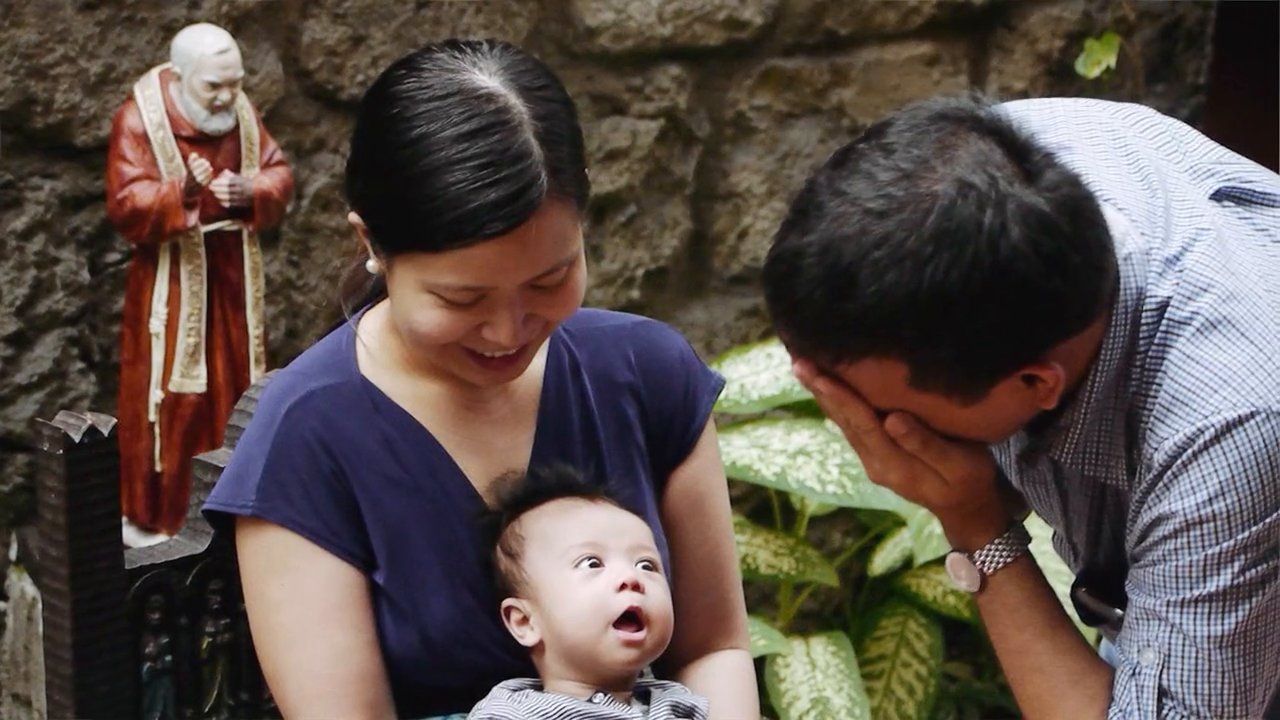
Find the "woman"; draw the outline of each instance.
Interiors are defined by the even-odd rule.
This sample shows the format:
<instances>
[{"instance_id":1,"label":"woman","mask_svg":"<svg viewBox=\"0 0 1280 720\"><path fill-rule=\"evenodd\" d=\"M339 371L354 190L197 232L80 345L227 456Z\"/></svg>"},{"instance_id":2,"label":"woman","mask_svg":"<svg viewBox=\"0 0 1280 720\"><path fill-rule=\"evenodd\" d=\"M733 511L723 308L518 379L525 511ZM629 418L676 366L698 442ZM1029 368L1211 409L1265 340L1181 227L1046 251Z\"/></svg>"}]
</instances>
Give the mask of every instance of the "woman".
<instances>
[{"instance_id":1,"label":"woman","mask_svg":"<svg viewBox=\"0 0 1280 720\"><path fill-rule=\"evenodd\" d=\"M657 670L710 699L713 718L758 717L757 690L747 643L744 603L733 544L728 497L710 410L723 383L670 327L635 316L581 308L586 278L581 225L589 193L581 130L573 103L557 78L539 61L502 42L447 41L414 52L389 67L368 90L359 110L346 169L350 218L382 298L364 308L281 371L264 393L232 460L205 506L212 520L234 526L246 606L265 676L285 717L383 718L465 712L503 678L534 675L527 653L502 628L477 519L492 479L511 469L562 461L610 480L653 528L673 579L677 634Z\"/></svg>"}]
</instances>

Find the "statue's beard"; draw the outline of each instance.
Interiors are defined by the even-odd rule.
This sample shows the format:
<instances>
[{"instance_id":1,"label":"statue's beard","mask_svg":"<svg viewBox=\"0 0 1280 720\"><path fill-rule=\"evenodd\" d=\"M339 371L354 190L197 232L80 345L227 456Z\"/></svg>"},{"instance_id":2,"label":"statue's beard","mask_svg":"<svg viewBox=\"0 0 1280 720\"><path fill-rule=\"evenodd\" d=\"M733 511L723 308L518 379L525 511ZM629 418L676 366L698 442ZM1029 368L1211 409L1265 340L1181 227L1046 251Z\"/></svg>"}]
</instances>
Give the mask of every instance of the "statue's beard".
<instances>
[{"instance_id":1,"label":"statue's beard","mask_svg":"<svg viewBox=\"0 0 1280 720\"><path fill-rule=\"evenodd\" d=\"M178 103L184 115L201 132L211 136L222 136L229 132L236 127L238 119L234 107L218 112L211 112L200 105L191 98L181 83L175 83L171 87L173 97Z\"/></svg>"}]
</instances>

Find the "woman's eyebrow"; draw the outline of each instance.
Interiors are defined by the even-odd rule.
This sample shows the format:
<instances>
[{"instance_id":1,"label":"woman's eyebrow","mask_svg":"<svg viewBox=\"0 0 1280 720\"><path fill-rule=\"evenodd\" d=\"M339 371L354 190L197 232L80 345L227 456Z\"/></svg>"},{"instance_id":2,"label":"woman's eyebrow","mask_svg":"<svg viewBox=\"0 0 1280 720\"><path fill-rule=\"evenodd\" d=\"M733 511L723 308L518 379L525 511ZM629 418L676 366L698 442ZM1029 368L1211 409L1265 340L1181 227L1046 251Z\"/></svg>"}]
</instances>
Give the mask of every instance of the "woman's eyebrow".
<instances>
[{"instance_id":1,"label":"woman's eyebrow","mask_svg":"<svg viewBox=\"0 0 1280 720\"><path fill-rule=\"evenodd\" d=\"M430 289L463 292L483 292L493 290L493 286L461 285L428 281L423 281L422 285ZM564 269L575 261L581 249L577 249L574 253L558 262L552 267L525 281L530 282L537 281Z\"/></svg>"},{"instance_id":2,"label":"woman's eyebrow","mask_svg":"<svg viewBox=\"0 0 1280 720\"><path fill-rule=\"evenodd\" d=\"M581 251L580 247L567 257L563 259L547 270L531 278L530 281L535 281L544 278L557 272L572 264L577 258Z\"/></svg>"}]
</instances>

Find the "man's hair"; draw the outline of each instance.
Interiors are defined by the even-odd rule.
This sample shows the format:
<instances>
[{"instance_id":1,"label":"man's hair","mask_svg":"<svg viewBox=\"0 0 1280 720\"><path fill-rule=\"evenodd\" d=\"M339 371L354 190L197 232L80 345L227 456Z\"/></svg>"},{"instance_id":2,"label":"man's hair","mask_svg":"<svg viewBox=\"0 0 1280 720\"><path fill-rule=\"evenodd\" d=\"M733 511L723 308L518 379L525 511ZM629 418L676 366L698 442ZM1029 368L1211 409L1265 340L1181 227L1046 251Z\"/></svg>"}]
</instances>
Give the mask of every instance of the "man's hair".
<instances>
[{"instance_id":1,"label":"man's hair","mask_svg":"<svg viewBox=\"0 0 1280 720\"><path fill-rule=\"evenodd\" d=\"M185 79L193 69L196 61L205 56L222 54L230 52L239 52L238 46L233 36L223 28L209 23L197 23L183 28L172 39L170 47L170 62L178 74Z\"/></svg>"},{"instance_id":2,"label":"man's hair","mask_svg":"<svg viewBox=\"0 0 1280 720\"><path fill-rule=\"evenodd\" d=\"M491 496L491 504L482 517L481 524L492 548L491 558L495 582L501 598L517 596L527 580L522 564L524 540L517 523L525 514L549 502L567 499L575 499L609 504L629 512L612 489L603 483L588 481L577 469L561 464L532 467L524 473L514 471L503 475L493 482Z\"/></svg>"},{"instance_id":3,"label":"man's hair","mask_svg":"<svg viewBox=\"0 0 1280 720\"><path fill-rule=\"evenodd\" d=\"M1006 119L986 99L971 97L928 100L901 110L869 127L860 137L838 150L803 186L776 235L762 271L765 296L775 328L792 353L825 367L877 357L899 360L909 366L911 387L968 402L980 400L998 380L1039 359L1052 347L1086 329L1108 306L1116 281L1116 263L1111 238L1097 201L1077 176Z\"/></svg>"}]
</instances>

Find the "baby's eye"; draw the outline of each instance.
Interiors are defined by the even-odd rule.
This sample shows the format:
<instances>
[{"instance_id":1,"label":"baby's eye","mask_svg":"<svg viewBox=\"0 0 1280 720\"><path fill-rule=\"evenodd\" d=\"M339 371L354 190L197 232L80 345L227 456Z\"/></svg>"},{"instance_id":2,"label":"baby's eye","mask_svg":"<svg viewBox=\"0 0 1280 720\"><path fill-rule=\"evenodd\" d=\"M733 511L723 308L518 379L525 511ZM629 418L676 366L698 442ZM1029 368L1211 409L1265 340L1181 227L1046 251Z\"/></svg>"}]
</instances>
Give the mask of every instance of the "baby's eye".
<instances>
[{"instance_id":1,"label":"baby's eye","mask_svg":"<svg viewBox=\"0 0 1280 720\"><path fill-rule=\"evenodd\" d=\"M596 556L586 556L577 561L574 567L578 568L597 569L603 567L604 565L601 559Z\"/></svg>"},{"instance_id":2,"label":"baby's eye","mask_svg":"<svg viewBox=\"0 0 1280 720\"><path fill-rule=\"evenodd\" d=\"M636 567L643 571L650 572L658 572L658 567L655 561L648 559L643 559L636 562Z\"/></svg>"}]
</instances>

